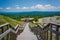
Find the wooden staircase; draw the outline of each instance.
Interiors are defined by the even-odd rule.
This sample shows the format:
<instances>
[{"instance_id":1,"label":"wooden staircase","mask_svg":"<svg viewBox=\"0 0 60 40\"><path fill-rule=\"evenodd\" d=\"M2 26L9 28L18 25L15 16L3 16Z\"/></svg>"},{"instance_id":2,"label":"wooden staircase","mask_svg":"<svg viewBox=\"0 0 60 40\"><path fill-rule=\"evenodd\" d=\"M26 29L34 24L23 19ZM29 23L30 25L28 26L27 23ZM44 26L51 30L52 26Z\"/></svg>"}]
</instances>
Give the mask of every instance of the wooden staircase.
<instances>
[{"instance_id":1,"label":"wooden staircase","mask_svg":"<svg viewBox=\"0 0 60 40\"><path fill-rule=\"evenodd\" d=\"M60 40L60 25L52 24L53 23L48 23L44 28L40 28L42 27L38 25L37 27L31 27L29 24L29 27L34 34L35 34L38 39L39 40ZM23 31L24 27L21 27L21 26L17 24L15 28L13 27L8 23L5 23L7 24L0 25L0 40L16 40L17 36Z\"/></svg>"},{"instance_id":2,"label":"wooden staircase","mask_svg":"<svg viewBox=\"0 0 60 40\"><path fill-rule=\"evenodd\" d=\"M19 35L23 30L22 26L21 28L20 25L17 24L15 28L13 27L8 23L5 24L1 25L0 26L0 34L1 32L0 36L0 40L16 40L17 35Z\"/></svg>"},{"instance_id":3,"label":"wooden staircase","mask_svg":"<svg viewBox=\"0 0 60 40\"><path fill-rule=\"evenodd\" d=\"M32 27L29 25L32 32L35 33L36 35L39 35L39 37L37 36L38 37L38 40L42 39L42 40L60 40L60 25L56 25L56 24L49 23L44 28L41 28L41 26L37 25L37 27ZM39 38L41 38L39 39Z\"/></svg>"}]
</instances>

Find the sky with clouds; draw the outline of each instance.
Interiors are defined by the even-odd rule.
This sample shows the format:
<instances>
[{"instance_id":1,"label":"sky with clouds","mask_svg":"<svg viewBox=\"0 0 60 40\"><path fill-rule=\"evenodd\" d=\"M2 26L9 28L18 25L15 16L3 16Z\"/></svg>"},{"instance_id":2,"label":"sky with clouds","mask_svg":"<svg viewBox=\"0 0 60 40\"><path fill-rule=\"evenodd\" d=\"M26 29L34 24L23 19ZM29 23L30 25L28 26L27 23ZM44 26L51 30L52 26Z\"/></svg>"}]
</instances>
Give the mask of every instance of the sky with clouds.
<instances>
[{"instance_id":1,"label":"sky with clouds","mask_svg":"<svg viewBox=\"0 0 60 40\"><path fill-rule=\"evenodd\" d=\"M7 12L14 12L27 11L60 11L60 0L0 0L0 12L4 12L2 11Z\"/></svg>"}]
</instances>

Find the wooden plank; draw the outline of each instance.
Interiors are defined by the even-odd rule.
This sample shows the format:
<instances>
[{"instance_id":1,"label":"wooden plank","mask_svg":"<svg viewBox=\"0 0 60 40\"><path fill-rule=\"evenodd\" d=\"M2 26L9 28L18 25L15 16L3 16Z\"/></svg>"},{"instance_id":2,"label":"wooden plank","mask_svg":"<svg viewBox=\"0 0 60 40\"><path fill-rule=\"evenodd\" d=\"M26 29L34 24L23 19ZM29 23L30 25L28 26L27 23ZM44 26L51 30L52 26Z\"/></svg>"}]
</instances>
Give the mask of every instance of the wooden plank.
<instances>
[{"instance_id":1,"label":"wooden plank","mask_svg":"<svg viewBox=\"0 0 60 40\"><path fill-rule=\"evenodd\" d=\"M9 29L0 35L0 39L4 38L7 34L11 32L15 34L18 32L19 28L18 27L16 31L10 28Z\"/></svg>"},{"instance_id":2,"label":"wooden plank","mask_svg":"<svg viewBox=\"0 0 60 40\"><path fill-rule=\"evenodd\" d=\"M9 25L9 23L5 23L5 24L0 25L0 28L5 26L8 25Z\"/></svg>"}]
</instances>

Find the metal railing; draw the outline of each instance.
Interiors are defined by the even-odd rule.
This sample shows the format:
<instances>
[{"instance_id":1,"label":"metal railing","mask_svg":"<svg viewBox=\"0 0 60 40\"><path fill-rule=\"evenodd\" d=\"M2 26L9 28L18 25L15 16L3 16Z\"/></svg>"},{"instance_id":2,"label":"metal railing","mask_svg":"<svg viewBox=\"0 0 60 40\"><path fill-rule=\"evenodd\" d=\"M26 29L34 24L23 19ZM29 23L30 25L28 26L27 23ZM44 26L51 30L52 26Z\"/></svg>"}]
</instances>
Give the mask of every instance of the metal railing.
<instances>
[{"instance_id":1,"label":"metal railing","mask_svg":"<svg viewBox=\"0 0 60 40\"><path fill-rule=\"evenodd\" d=\"M36 27L30 27L31 31L35 33L37 36L38 34L40 39L38 39L41 40L41 39L44 40L60 40L60 25L52 24L53 23L49 23L43 28L42 29L39 25Z\"/></svg>"},{"instance_id":2,"label":"metal railing","mask_svg":"<svg viewBox=\"0 0 60 40\"><path fill-rule=\"evenodd\" d=\"M14 27L12 27L9 23L5 23L7 24L0 25L0 40L16 40L17 35L19 35L23 30L24 29L20 28L20 25L16 25L15 29Z\"/></svg>"}]
</instances>

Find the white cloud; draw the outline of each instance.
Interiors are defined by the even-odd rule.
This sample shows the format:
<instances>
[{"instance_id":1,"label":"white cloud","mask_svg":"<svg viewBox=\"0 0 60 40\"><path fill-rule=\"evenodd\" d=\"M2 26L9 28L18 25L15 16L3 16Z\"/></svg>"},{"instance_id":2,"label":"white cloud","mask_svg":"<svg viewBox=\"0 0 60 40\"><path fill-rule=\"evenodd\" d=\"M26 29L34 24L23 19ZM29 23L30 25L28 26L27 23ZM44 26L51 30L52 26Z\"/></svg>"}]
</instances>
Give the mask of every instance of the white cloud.
<instances>
[{"instance_id":1,"label":"white cloud","mask_svg":"<svg viewBox=\"0 0 60 40\"><path fill-rule=\"evenodd\" d=\"M20 5L15 5L18 6Z\"/></svg>"},{"instance_id":2,"label":"white cloud","mask_svg":"<svg viewBox=\"0 0 60 40\"><path fill-rule=\"evenodd\" d=\"M9 10L12 8L10 7L5 8L8 10Z\"/></svg>"},{"instance_id":3,"label":"white cloud","mask_svg":"<svg viewBox=\"0 0 60 40\"><path fill-rule=\"evenodd\" d=\"M48 4L49 5L44 5L38 4L34 6L36 7L34 8L39 9L43 9L41 10L48 9L52 8L54 7Z\"/></svg>"},{"instance_id":4,"label":"white cloud","mask_svg":"<svg viewBox=\"0 0 60 40\"><path fill-rule=\"evenodd\" d=\"M44 6L46 9L55 9L56 7L49 4L48 4Z\"/></svg>"},{"instance_id":5,"label":"white cloud","mask_svg":"<svg viewBox=\"0 0 60 40\"><path fill-rule=\"evenodd\" d=\"M0 9L3 9L1 6Z\"/></svg>"},{"instance_id":6,"label":"white cloud","mask_svg":"<svg viewBox=\"0 0 60 40\"><path fill-rule=\"evenodd\" d=\"M15 9L19 10L20 9L19 4L18 6L17 4Z\"/></svg>"},{"instance_id":7,"label":"white cloud","mask_svg":"<svg viewBox=\"0 0 60 40\"><path fill-rule=\"evenodd\" d=\"M35 6L35 8L40 9L44 9L46 8L42 5L38 4Z\"/></svg>"},{"instance_id":8,"label":"white cloud","mask_svg":"<svg viewBox=\"0 0 60 40\"><path fill-rule=\"evenodd\" d=\"M29 9L29 7L22 7L22 9Z\"/></svg>"},{"instance_id":9,"label":"white cloud","mask_svg":"<svg viewBox=\"0 0 60 40\"><path fill-rule=\"evenodd\" d=\"M57 6L53 6L50 4L44 5L38 4L34 6L29 7L31 8L29 9L38 9L43 10L47 10L50 9L48 10L54 9L52 10L56 9L60 9L60 6L56 7Z\"/></svg>"},{"instance_id":10,"label":"white cloud","mask_svg":"<svg viewBox=\"0 0 60 40\"><path fill-rule=\"evenodd\" d=\"M16 7L16 9L20 9L20 7Z\"/></svg>"},{"instance_id":11,"label":"white cloud","mask_svg":"<svg viewBox=\"0 0 60 40\"><path fill-rule=\"evenodd\" d=\"M33 6L31 6L30 9L35 9L35 7Z\"/></svg>"},{"instance_id":12,"label":"white cloud","mask_svg":"<svg viewBox=\"0 0 60 40\"><path fill-rule=\"evenodd\" d=\"M60 6L54 6L50 4L43 5L39 4L36 5L28 7L22 6L24 7L19 7L19 5L16 5L14 9L13 7L13 9L17 10L15 9L20 10L20 9L23 10L27 10L25 9L32 10L30 9L37 10L35 9L40 10L58 10L59 11L60 10ZM5 9L10 10L11 9L12 10L12 7L6 7ZM3 8L0 7L0 9L4 9Z\"/></svg>"}]
</instances>

